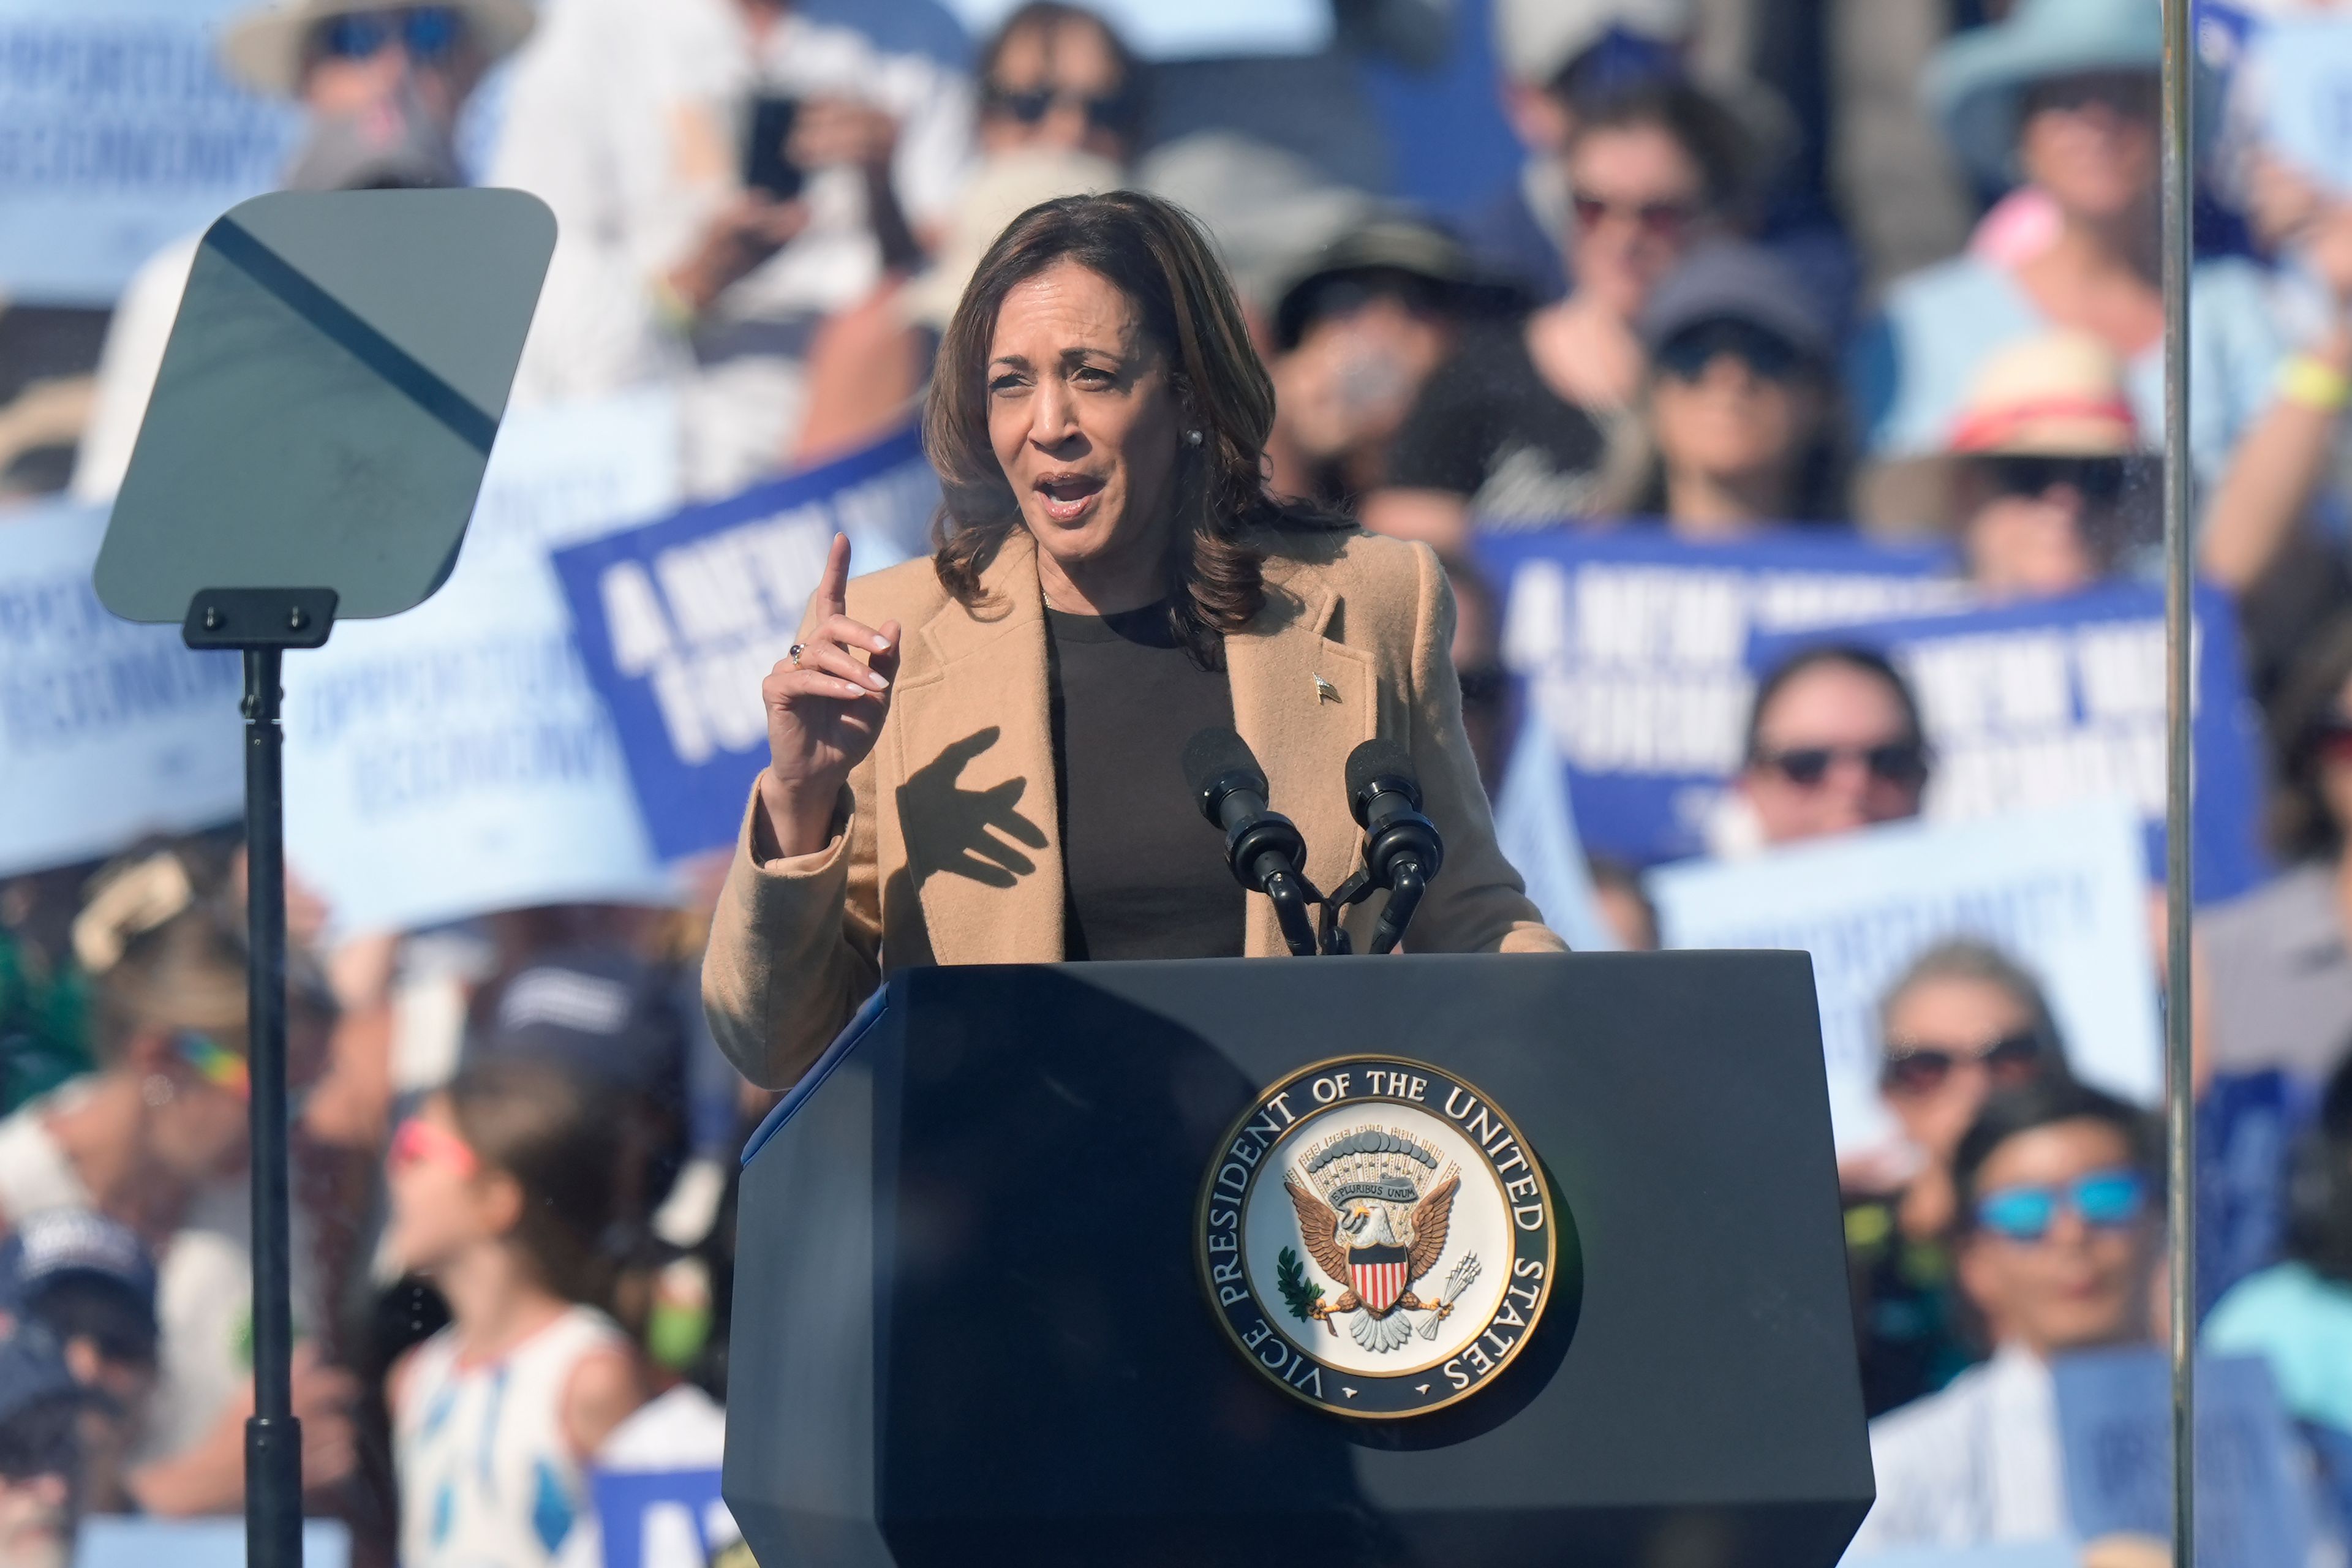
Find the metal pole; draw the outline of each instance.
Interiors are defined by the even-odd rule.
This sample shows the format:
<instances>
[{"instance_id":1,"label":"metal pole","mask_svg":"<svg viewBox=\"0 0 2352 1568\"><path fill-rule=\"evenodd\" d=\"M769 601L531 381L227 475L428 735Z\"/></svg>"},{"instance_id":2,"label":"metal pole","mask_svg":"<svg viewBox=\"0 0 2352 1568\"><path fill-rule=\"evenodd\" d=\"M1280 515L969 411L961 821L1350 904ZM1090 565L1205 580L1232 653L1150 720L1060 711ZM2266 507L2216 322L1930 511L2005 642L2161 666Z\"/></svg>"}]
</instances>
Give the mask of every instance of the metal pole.
<instances>
[{"instance_id":1,"label":"metal pole","mask_svg":"<svg viewBox=\"0 0 2352 1568\"><path fill-rule=\"evenodd\" d=\"M247 1560L255 1568L301 1568L300 1427L292 1414L286 955L279 686L281 649L247 647L243 651L245 689L249 998L250 1112L255 1415L247 1423L246 1450Z\"/></svg>"},{"instance_id":2,"label":"metal pole","mask_svg":"<svg viewBox=\"0 0 2352 1568\"><path fill-rule=\"evenodd\" d=\"M2173 1465L2172 1556L2177 1568L2189 1568L2194 1560L2195 1163L2191 1068L2190 943L2192 861L2190 714L2192 682L2189 294L2191 255L2192 101L2191 0L2164 0L2162 80L2162 279L2165 327L2165 447L2163 458L2168 705L2166 886L2168 941L2167 1058L2166 1089Z\"/></svg>"}]
</instances>

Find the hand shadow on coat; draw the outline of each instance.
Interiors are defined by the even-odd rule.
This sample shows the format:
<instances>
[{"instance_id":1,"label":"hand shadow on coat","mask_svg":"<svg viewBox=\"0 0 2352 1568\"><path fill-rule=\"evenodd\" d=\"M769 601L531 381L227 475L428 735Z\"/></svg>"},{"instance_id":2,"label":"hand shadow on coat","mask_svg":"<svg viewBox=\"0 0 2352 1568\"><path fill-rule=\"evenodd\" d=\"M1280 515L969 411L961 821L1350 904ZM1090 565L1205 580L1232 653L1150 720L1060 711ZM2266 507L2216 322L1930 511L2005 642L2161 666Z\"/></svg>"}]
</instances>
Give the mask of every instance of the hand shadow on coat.
<instances>
[{"instance_id":1,"label":"hand shadow on coat","mask_svg":"<svg viewBox=\"0 0 2352 1568\"><path fill-rule=\"evenodd\" d=\"M962 876L992 888L1009 888L1036 869L1036 862L1021 847L1042 851L1049 842L1046 832L1014 809L1027 789L1027 779L1016 777L984 790L964 790L957 782L968 763L997 743L1002 730L992 725L949 745L934 760L911 773L897 792L898 819L924 847L920 858L913 857L917 883L940 871Z\"/></svg>"}]
</instances>

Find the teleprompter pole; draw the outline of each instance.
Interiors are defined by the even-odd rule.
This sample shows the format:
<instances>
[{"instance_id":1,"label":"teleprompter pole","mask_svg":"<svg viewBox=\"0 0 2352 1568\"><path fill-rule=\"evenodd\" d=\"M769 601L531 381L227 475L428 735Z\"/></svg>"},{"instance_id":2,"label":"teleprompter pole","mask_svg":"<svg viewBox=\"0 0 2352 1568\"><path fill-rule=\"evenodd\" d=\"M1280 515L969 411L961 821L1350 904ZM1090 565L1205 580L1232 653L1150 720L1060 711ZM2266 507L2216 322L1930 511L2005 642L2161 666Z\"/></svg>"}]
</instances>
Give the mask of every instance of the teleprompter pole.
<instances>
[{"instance_id":1,"label":"teleprompter pole","mask_svg":"<svg viewBox=\"0 0 2352 1568\"><path fill-rule=\"evenodd\" d=\"M274 646L243 649L249 964L251 1182L255 1409L246 1433L247 1562L255 1568L299 1568L303 1560L299 1423L292 1413L285 882L283 858L282 732L279 723L281 650Z\"/></svg>"},{"instance_id":2,"label":"teleprompter pole","mask_svg":"<svg viewBox=\"0 0 2352 1568\"><path fill-rule=\"evenodd\" d=\"M2195 1196L2193 1090L2190 1047L2190 942L2193 890L2191 707L2192 678L2189 310L2192 130L2191 0L2164 0L2162 75L2162 279L2165 343L2164 546L2167 590L2166 646L2168 695L2166 886L2168 938L2166 1089L2173 1489L2172 1559L2177 1568L2190 1568L2194 1562Z\"/></svg>"},{"instance_id":3,"label":"teleprompter pole","mask_svg":"<svg viewBox=\"0 0 2352 1568\"><path fill-rule=\"evenodd\" d=\"M183 639L191 648L236 650L242 657L245 734L252 1292L254 1408L246 1434L247 1560L251 1568L299 1568L302 1562L302 1490L299 1424L293 1415L286 932L280 676L284 648L322 647L331 627L339 596L331 590L215 588L195 594L183 626Z\"/></svg>"}]
</instances>

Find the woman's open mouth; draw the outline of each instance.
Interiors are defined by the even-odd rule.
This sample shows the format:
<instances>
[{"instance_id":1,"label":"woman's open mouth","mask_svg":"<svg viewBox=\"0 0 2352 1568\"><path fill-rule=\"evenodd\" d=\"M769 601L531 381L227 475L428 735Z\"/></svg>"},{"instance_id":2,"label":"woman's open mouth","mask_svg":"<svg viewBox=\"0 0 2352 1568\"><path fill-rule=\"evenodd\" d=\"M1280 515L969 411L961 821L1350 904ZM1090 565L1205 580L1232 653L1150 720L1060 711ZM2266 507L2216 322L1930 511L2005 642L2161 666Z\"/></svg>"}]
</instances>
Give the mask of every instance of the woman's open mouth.
<instances>
[{"instance_id":1,"label":"woman's open mouth","mask_svg":"<svg viewBox=\"0 0 2352 1568\"><path fill-rule=\"evenodd\" d=\"M1047 517L1053 521L1065 524L1076 521L1092 508L1104 487L1104 480L1097 477L1071 473L1045 476L1036 481L1034 487Z\"/></svg>"}]
</instances>

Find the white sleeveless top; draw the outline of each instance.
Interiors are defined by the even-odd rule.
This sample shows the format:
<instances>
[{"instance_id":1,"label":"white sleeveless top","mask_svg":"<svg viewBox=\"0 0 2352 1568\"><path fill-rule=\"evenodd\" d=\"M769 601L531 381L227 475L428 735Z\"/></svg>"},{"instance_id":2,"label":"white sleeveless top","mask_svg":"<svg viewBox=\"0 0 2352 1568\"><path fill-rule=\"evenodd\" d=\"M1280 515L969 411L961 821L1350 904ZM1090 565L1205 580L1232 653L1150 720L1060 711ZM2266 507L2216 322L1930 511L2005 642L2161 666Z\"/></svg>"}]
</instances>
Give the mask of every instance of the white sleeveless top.
<instances>
[{"instance_id":1,"label":"white sleeveless top","mask_svg":"<svg viewBox=\"0 0 2352 1568\"><path fill-rule=\"evenodd\" d=\"M601 1312L575 1305L500 1359L469 1366L461 1364L454 1329L444 1329L417 1348L404 1375L394 1436L401 1503L400 1560L404 1568L541 1568L552 1563L574 1523L591 1510L583 1465L564 1436L562 1421L563 1395L574 1368L590 1353L627 1344L619 1328Z\"/></svg>"}]
</instances>

